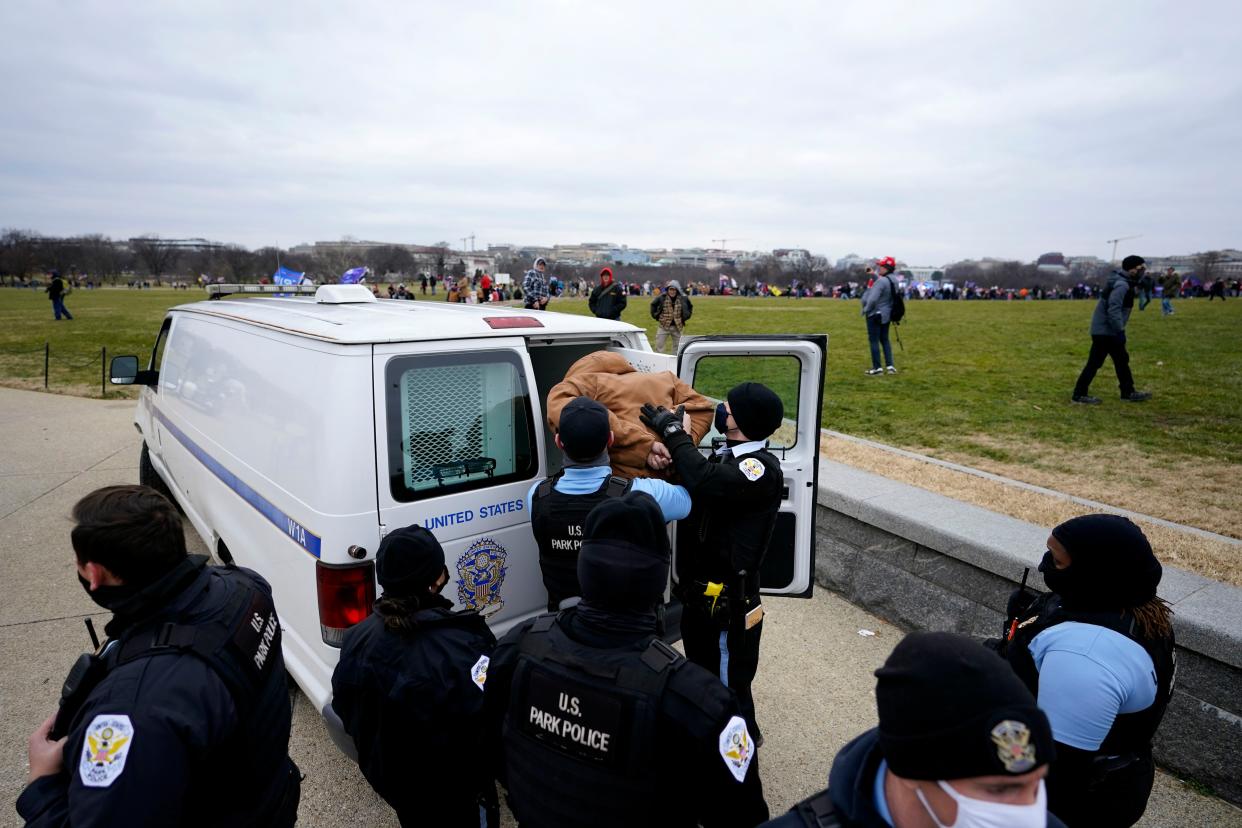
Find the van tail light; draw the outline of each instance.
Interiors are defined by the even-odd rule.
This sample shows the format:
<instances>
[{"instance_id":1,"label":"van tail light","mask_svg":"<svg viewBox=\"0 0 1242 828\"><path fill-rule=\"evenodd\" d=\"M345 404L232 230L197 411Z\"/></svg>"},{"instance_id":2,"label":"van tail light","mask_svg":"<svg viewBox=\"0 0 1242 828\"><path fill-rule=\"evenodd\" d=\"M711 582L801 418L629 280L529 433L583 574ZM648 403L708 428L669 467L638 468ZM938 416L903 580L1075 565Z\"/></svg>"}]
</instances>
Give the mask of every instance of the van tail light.
<instances>
[{"instance_id":1,"label":"van tail light","mask_svg":"<svg viewBox=\"0 0 1242 828\"><path fill-rule=\"evenodd\" d=\"M376 596L375 567L371 561L359 564L331 565L316 561L316 581L321 633L323 641L330 646L341 647L348 629L366 618L372 611Z\"/></svg>"}]
</instances>

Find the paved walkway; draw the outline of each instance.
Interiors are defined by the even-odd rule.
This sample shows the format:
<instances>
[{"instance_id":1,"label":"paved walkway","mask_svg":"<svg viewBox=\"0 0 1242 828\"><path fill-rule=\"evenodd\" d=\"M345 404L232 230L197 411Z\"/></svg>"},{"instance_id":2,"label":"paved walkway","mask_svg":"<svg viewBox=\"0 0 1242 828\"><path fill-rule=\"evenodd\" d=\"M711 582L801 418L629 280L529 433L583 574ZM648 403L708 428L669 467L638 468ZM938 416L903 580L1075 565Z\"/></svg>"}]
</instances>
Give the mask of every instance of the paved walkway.
<instances>
[{"instance_id":1,"label":"paved walkway","mask_svg":"<svg viewBox=\"0 0 1242 828\"><path fill-rule=\"evenodd\" d=\"M131 423L132 401L97 401L0 388L0 582L6 595L0 613L0 720L5 721L8 748L0 755L0 797L11 804L0 812L0 825L18 824L12 805L25 782L25 737L54 709L61 682L77 655L89 646L82 619L92 616L99 627L106 619L77 586L69 541L69 510L77 499L101 485L136 481L140 441ZM765 791L774 815L824 785L833 755L848 739L874 724L873 673L902 635L900 631L821 588L811 600L771 600L756 698L767 741L761 755ZM299 693L295 706L291 753L306 775L299 824L315 826L357 825L396 826L392 811L372 793L356 767L335 750L318 715ZM1168 775L1160 774L1143 826L1242 826L1242 811L1193 791ZM205 551L195 535L190 535L193 551Z\"/></svg>"}]
</instances>

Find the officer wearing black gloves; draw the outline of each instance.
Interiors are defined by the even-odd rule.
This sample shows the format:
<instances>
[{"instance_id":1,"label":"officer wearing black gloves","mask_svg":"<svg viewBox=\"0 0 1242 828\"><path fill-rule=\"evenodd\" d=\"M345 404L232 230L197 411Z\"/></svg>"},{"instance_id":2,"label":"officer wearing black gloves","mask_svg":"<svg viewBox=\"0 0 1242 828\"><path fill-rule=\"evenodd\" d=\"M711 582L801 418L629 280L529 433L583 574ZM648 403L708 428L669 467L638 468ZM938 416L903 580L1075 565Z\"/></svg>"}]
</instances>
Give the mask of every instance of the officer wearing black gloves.
<instances>
[{"instance_id":1,"label":"officer wearing black gloves","mask_svg":"<svg viewBox=\"0 0 1242 828\"><path fill-rule=\"evenodd\" d=\"M281 649L281 632L268 584L255 573L234 567L208 567L206 556L187 556L180 514L165 497L145 486L110 486L91 493L74 505L72 539L79 579L93 601L114 614L105 628L108 639L96 654L82 656L64 685L60 710L32 735L29 745L30 779L17 804L18 813L32 826L176 825L195 826L291 826L296 819L301 777L287 753L291 712Z\"/></svg>"},{"instance_id":2,"label":"officer wearing black gloves","mask_svg":"<svg viewBox=\"0 0 1242 828\"><path fill-rule=\"evenodd\" d=\"M556 476L534 483L528 494L532 529L538 546L541 572L548 595L548 611L556 611L566 599L580 595L577 573L577 554L582 542L584 519L596 505L606 499L619 497L630 490L643 492L656 499L666 522L683 518L689 514L692 499L683 487L659 479L637 478L632 480L612 475L608 451L614 440L609 425L609 411L602 403L581 395L563 407L555 440L564 453L565 467Z\"/></svg>"},{"instance_id":3,"label":"officer wearing black gloves","mask_svg":"<svg viewBox=\"0 0 1242 828\"><path fill-rule=\"evenodd\" d=\"M332 679L333 707L357 747L360 767L373 788L395 809L402 826L480 826L480 807L495 814L495 790L487 772L479 767L480 747L483 743L483 693L495 637L477 612L451 612L452 603L439 594L449 578L442 547L430 531L413 525L386 535L376 557L378 580L383 592L373 614L348 632Z\"/></svg>"},{"instance_id":4,"label":"officer wearing black gloves","mask_svg":"<svg viewBox=\"0 0 1242 828\"><path fill-rule=\"evenodd\" d=\"M753 741L733 695L710 674L680 656L656 637L657 610L668 582L670 550L660 509L647 494L633 492L599 504L588 516L577 568L583 597L577 606L521 624L504 637L494 652L485 699L490 734L502 742L502 766L496 770L508 789L510 807L522 828L589 826L753 826L767 819Z\"/></svg>"},{"instance_id":5,"label":"officer wearing black gloves","mask_svg":"<svg viewBox=\"0 0 1242 828\"><path fill-rule=\"evenodd\" d=\"M681 629L687 658L719 676L737 695L752 733L761 740L750 686L757 671L764 610L759 598L760 570L773 531L783 492L783 475L777 458L766 450L766 439L782 424L783 401L763 384L746 382L732 389L716 411L716 429L726 436L727 445L709 460L701 455L674 412L645 405L641 419L661 437L672 456L675 467L694 502L690 516L678 525L678 596L684 605Z\"/></svg>"},{"instance_id":6,"label":"officer wearing black gloves","mask_svg":"<svg viewBox=\"0 0 1242 828\"><path fill-rule=\"evenodd\" d=\"M875 676L879 725L848 743L834 759L827 789L801 802L784 815L766 824L768 828L1062 828L1064 823L1048 812L1044 778L1055 751L1048 721L1031 694L998 657L965 636L948 633L912 633L901 641Z\"/></svg>"},{"instance_id":7,"label":"officer wearing black gloves","mask_svg":"<svg viewBox=\"0 0 1242 828\"><path fill-rule=\"evenodd\" d=\"M1057 745L1057 759L1048 780L1050 810L1071 826L1131 826L1142 816L1155 778L1150 745L1170 699L1174 675L1174 638L1169 605L1156 594L1163 570L1140 528L1124 517L1097 513L1071 519L1053 528L1040 570L1051 593L1036 600L1028 594L1024 613L1022 593L1010 599L1016 622L1002 652L1039 701L1050 720Z\"/></svg>"}]
</instances>

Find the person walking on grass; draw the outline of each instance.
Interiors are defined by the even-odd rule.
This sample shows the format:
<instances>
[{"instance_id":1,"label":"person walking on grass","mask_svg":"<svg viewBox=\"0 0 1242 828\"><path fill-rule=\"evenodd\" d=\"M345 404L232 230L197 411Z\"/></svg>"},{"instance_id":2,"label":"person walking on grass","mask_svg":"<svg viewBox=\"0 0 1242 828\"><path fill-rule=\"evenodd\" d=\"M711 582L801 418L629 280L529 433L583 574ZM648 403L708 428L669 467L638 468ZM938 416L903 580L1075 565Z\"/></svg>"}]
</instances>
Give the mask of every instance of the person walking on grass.
<instances>
[{"instance_id":1,"label":"person walking on grass","mask_svg":"<svg viewBox=\"0 0 1242 828\"><path fill-rule=\"evenodd\" d=\"M1129 363L1129 355L1126 348L1126 326L1133 307L1137 283L1146 271L1144 258L1132 254L1122 261L1122 271L1115 271L1109 279L1095 307L1090 328L1092 343L1087 362L1079 376L1072 395L1073 403L1092 405L1099 404L1102 400L1089 394L1090 384L1107 356L1112 359L1119 383L1121 400L1130 402L1143 402L1151 398L1152 394L1146 391L1136 391Z\"/></svg>"},{"instance_id":2,"label":"person walking on grass","mask_svg":"<svg viewBox=\"0 0 1242 828\"><path fill-rule=\"evenodd\" d=\"M895 269L895 261L893 257L886 257L876 261L877 269L875 277L862 296L862 314L866 320L872 367L866 374L873 376L885 373L896 374L897 370L894 364L889 333L896 286L891 276ZM882 366L880 360L881 348L885 361Z\"/></svg>"},{"instance_id":3,"label":"person walking on grass","mask_svg":"<svg viewBox=\"0 0 1242 828\"><path fill-rule=\"evenodd\" d=\"M55 321L60 321L63 315L65 319L72 321L73 317L64 305L64 297L68 292L58 271L53 270L50 274L50 281L48 286L45 290L52 303Z\"/></svg>"},{"instance_id":4,"label":"person walking on grass","mask_svg":"<svg viewBox=\"0 0 1242 828\"><path fill-rule=\"evenodd\" d=\"M652 301L650 307L650 315L658 324L655 347L655 351L663 353L666 340L671 338L673 354L677 353L685 324L689 321L694 309L689 298L682 293L680 283L671 279L667 284L665 290Z\"/></svg>"},{"instance_id":5,"label":"person walking on grass","mask_svg":"<svg viewBox=\"0 0 1242 828\"><path fill-rule=\"evenodd\" d=\"M1181 284L1181 278L1173 267L1169 267L1161 280L1162 291L1161 298L1162 315L1166 316L1173 315L1174 311L1171 300L1179 295Z\"/></svg>"}]
</instances>

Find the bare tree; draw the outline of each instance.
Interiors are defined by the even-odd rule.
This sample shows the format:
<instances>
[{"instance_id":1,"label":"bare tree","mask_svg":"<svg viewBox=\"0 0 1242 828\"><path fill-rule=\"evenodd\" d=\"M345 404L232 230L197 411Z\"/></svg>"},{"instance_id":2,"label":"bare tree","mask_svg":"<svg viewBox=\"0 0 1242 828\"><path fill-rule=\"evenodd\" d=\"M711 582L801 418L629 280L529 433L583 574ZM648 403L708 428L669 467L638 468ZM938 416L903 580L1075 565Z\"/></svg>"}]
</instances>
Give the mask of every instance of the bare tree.
<instances>
[{"instance_id":1,"label":"bare tree","mask_svg":"<svg viewBox=\"0 0 1242 828\"><path fill-rule=\"evenodd\" d=\"M130 239L129 245L131 249L148 274L157 280L173 269L179 257L180 251L175 247L157 236L152 235Z\"/></svg>"},{"instance_id":2,"label":"bare tree","mask_svg":"<svg viewBox=\"0 0 1242 828\"><path fill-rule=\"evenodd\" d=\"M1215 281L1219 274L1219 264L1222 257L1220 251L1208 251L1195 256L1195 274L1205 288Z\"/></svg>"},{"instance_id":3,"label":"bare tree","mask_svg":"<svg viewBox=\"0 0 1242 828\"><path fill-rule=\"evenodd\" d=\"M124 268L125 258L122 252L110 238L99 234L83 236L79 241L81 256L81 267L89 274L101 280L106 278L111 284L115 284L117 277Z\"/></svg>"},{"instance_id":4,"label":"bare tree","mask_svg":"<svg viewBox=\"0 0 1242 828\"><path fill-rule=\"evenodd\" d=\"M6 229L0 236L0 275L8 277L12 285L34 273L38 265L38 236L34 231L13 229Z\"/></svg>"},{"instance_id":5,"label":"bare tree","mask_svg":"<svg viewBox=\"0 0 1242 828\"><path fill-rule=\"evenodd\" d=\"M372 272L380 276L391 273L404 275L414 272L416 265L414 257L406 247L393 245L371 249L366 256L366 264L371 268Z\"/></svg>"},{"instance_id":6,"label":"bare tree","mask_svg":"<svg viewBox=\"0 0 1242 828\"><path fill-rule=\"evenodd\" d=\"M221 252L221 257L229 280L235 283L242 283L253 279L257 276L256 269L257 259L253 253L244 247L237 245L227 245Z\"/></svg>"}]
</instances>

